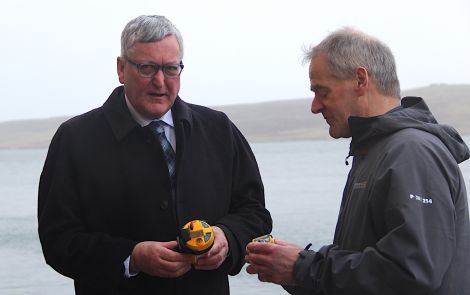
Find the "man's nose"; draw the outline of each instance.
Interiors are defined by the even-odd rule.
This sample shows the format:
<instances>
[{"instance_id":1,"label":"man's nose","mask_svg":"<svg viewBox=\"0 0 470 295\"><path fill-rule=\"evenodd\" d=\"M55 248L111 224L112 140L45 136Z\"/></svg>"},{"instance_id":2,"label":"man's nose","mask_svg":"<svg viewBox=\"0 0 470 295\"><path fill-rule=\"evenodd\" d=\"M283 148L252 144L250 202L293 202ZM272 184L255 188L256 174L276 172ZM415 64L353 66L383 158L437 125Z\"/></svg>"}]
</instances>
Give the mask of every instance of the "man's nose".
<instances>
[{"instance_id":1,"label":"man's nose","mask_svg":"<svg viewBox=\"0 0 470 295\"><path fill-rule=\"evenodd\" d=\"M162 86L164 84L164 80L165 78L162 69L159 69L154 75L152 78L152 83L153 83L158 86Z\"/></svg>"},{"instance_id":2,"label":"man's nose","mask_svg":"<svg viewBox=\"0 0 470 295\"><path fill-rule=\"evenodd\" d=\"M320 113L323 107L319 101L318 98L317 100L315 95L314 95L311 106L311 112L315 114L316 114Z\"/></svg>"}]
</instances>

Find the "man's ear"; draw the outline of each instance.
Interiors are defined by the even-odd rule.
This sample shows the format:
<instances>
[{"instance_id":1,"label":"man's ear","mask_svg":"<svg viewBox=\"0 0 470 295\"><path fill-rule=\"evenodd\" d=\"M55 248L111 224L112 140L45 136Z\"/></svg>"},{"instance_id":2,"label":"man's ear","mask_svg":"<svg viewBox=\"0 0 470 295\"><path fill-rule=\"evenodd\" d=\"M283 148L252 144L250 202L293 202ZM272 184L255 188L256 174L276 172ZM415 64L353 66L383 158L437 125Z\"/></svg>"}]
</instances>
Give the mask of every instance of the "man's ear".
<instances>
[{"instance_id":1,"label":"man's ear","mask_svg":"<svg viewBox=\"0 0 470 295\"><path fill-rule=\"evenodd\" d=\"M122 57L117 57L117 72L119 80L121 84L124 84L124 72L125 62Z\"/></svg>"},{"instance_id":2,"label":"man's ear","mask_svg":"<svg viewBox=\"0 0 470 295\"><path fill-rule=\"evenodd\" d=\"M356 87L356 91L358 95L359 96L363 96L366 92L368 90L369 84L369 79L367 69L366 69L363 67L358 67L356 70L356 83L357 83Z\"/></svg>"}]
</instances>

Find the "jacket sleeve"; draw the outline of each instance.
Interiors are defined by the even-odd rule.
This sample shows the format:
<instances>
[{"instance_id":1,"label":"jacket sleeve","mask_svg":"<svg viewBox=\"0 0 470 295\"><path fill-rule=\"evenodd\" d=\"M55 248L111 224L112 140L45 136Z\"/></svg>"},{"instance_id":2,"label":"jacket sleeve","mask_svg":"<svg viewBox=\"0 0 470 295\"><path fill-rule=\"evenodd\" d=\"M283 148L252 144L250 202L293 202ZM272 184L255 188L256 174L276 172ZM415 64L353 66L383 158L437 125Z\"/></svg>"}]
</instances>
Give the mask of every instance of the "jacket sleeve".
<instances>
[{"instance_id":1,"label":"jacket sleeve","mask_svg":"<svg viewBox=\"0 0 470 295\"><path fill-rule=\"evenodd\" d=\"M233 163L231 197L231 204L229 213L223 217L217 222L226 234L230 249L229 269L228 273L232 275L238 274L244 264L245 248L248 243L254 238L271 232L272 228L272 221L269 211L265 208L264 189L257 163L252 151L248 143L238 129L230 122L233 136Z\"/></svg>"},{"instance_id":2,"label":"jacket sleeve","mask_svg":"<svg viewBox=\"0 0 470 295\"><path fill-rule=\"evenodd\" d=\"M38 230L42 248L47 263L60 273L74 279L117 280L123 278L124 270L123 262L131 252L135 244L133 241L111 236L107 234L88 230L82 216L79 198L79 188L77 176L74 170L76 160L70 151L66 125L64 123L54 136L51 142L43 170L40 179L38 197Z\"/></svg>"},{"instance_id":3,"label":"jacket sleeve","mask_svg":"<svg viewBox=\"0 0 470 295\"><path fill-rule=\"evenodd\" d=\"M369 200L363 214L369 214L377 237L376 242L366 247L361 251L352 251L333 245L326 246L317 251L305 251L301 252L295 266L294 275L299 286L328 294L428 294L439 287L453 258L456 246L455 219L455 210L453 202L456 192L461 185L457 165L448 151L441 143L434 140L419 138L385 151L374 172L374 183L369 192Z\"/></svg>"}]
</instances>

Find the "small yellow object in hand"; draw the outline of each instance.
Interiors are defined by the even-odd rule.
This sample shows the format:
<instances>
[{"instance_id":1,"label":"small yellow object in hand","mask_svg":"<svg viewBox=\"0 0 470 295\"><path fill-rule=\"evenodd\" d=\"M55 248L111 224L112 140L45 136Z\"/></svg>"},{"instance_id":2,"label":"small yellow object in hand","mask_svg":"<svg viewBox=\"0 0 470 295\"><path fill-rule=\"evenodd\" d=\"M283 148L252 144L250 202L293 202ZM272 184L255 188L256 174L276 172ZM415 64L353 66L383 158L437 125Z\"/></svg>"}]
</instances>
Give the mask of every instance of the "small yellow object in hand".
<instances>
[{"instance_id":1,"label":"small yellow object in hand","mask_svg":"<svg viewBox=\"0 0 470 295\"><path fill-rule=\"evenodd\" d=\"M270 234L266 234L268 235L264 235L256 238L252 240L252 242L265 243L274 243L274 239L272 235Z\"/></svg>"}]
</instances>

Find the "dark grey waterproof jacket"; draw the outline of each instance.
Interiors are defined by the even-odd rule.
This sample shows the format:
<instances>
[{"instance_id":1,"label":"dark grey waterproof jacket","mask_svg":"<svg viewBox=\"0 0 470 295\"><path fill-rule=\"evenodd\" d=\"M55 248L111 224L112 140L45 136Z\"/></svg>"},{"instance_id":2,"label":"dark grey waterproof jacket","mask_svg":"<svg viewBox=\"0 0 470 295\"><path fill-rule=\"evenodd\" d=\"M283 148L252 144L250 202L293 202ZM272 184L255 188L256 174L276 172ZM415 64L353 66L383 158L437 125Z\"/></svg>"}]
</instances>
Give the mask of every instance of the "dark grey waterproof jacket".
<instances>
[{"instance_id":1,"label":"dark grey waterproof jacket","mask_svg":"<svg viewBox=\"0 0 470 295\"><path fill-rule=\"evenodd\" d=\"M402 106L380 116L369 118L350 117L349 122L352 133L350 154L354 159L344 191L333 244L323 247L318 251L302 251L295 265L294 275L298 286L294 288L286 288L293 294L382 294L406 294L459 295L470 294L470 231L468 203L464 181L458 164L469 158L469 150L454 128L438 124L423 100L417 97L402 98Z\"/></svg>"}]
</instances>

